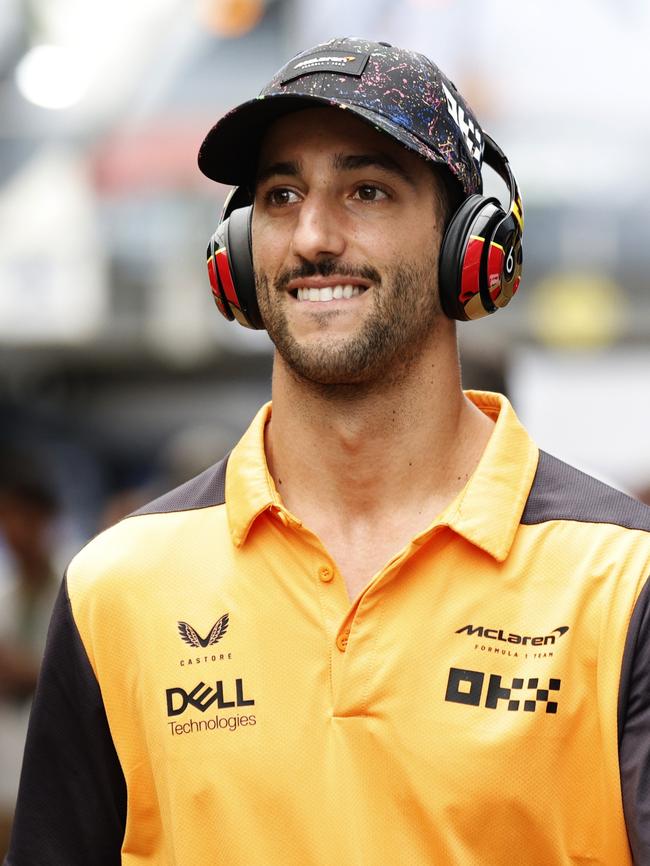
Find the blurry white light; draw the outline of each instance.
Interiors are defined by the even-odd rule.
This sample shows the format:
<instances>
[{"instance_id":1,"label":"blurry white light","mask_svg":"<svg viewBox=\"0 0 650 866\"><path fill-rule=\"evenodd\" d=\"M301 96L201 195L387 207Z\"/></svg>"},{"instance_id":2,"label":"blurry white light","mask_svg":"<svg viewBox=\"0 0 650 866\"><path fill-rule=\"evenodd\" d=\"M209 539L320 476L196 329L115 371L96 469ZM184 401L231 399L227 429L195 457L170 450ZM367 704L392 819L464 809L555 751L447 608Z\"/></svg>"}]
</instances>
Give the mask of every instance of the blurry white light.
<instances>
[{"instance_id":1,"label":"blurry white light","mask_svg":"<svg viewBox=\"0 0 650 866\"><path fill-rule=\"evenodd\" d=\"M80 101L86 93L88 86L87 75L77 54L63 47L52 45L40 45L30 49L15 68L16 83L21 94L30 102L41 107L52 109L63 109L71 107Z\"/></svg>"}]
</instances>

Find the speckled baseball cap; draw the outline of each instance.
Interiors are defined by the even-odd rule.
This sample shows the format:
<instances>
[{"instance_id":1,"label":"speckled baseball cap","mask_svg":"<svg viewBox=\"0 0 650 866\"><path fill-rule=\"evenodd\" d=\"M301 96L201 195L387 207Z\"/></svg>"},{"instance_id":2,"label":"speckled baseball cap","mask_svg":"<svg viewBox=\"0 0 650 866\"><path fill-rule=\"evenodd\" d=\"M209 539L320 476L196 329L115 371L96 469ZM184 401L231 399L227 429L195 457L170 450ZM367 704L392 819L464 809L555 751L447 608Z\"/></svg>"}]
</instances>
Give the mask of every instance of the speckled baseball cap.
<instances>
[{"instance_id":1,"label":"speckled baseball cap","mask_svg":"<svg viewBox=\"0 0 650 866\"><path fill-rule=\"evenodd\" d=\"M466 195L482 191L481 169L484 145L483 133L473 113L453 84L429 59L419 53L359 38L336 38L300 53L279 70L256 98L241 104L222 117L207 134L200 148L198 162L200 170L211 179L236 186L250 184L254 179L260 142L268 125L284 114L315 106L335 106L349 111L431 162L446 165L461 184Z\"/></svg>"}]
</instances>

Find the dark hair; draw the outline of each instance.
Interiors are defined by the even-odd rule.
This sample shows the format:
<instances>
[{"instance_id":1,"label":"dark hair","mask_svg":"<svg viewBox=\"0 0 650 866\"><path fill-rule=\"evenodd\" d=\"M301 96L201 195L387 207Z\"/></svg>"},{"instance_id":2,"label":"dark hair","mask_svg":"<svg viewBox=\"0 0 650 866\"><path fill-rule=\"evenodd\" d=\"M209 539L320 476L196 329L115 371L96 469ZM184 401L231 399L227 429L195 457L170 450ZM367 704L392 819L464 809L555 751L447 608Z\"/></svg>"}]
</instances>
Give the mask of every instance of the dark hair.
<instances>
[{"instance_id":1,"label":"dark hair","mask_svg":"<svg viewBox=\"0 0 650 866\"><path fill-rule=\"evenodd\" d=\"M446 230L453 216L467 197L460 183L449 170L447 167L436 163L432 163L431 168L432 172L437 182L437 187L439 202L443 216L443 229Z\"/></svg>"}]
</instances>

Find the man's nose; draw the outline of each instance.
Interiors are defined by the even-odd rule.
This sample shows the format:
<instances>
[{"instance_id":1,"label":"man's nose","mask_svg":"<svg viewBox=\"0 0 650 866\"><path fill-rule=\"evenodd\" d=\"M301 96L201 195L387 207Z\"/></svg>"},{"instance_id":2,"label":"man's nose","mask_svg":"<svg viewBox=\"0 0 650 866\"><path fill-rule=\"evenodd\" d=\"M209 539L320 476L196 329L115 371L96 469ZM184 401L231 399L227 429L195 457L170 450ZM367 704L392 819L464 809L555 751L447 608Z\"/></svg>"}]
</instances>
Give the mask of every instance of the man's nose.
<instances>
[{"instance_id":1,"label":"man's nose","mask_svg":"<svg viewBox=\"0 0 650 866\"><path fill-rule=\"evenodd\" d=\"M293 253L297 256L310 261L314 261L325 256L340 256L344 251L346 243L346 233L345 220L342 214L330 203L323 201L321 196L311 201L306 200L301 204L294 230L291 246Z\"/></svg>"}]
</instances>

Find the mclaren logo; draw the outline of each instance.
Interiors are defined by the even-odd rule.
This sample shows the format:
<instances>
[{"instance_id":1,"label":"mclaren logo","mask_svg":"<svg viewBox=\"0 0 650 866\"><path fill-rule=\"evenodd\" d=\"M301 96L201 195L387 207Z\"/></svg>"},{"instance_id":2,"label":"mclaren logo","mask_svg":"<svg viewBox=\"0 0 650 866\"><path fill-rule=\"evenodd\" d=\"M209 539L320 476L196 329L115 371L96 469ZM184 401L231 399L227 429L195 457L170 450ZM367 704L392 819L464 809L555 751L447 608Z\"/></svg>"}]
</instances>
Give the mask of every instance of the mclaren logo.
<instances>
[{"instance_id":1,"label":"mclaren logo","mask_svg":"<svg viewBox=\"0 0 650 866\"><path fill-rule=\"evenodd\" d=\"M569 630L569 626L562 626L555 628L552 632L545 635L523 635L507 632L501 628L493 628L477 625L469 624L456 630L455 634L465 634L469 636L498 641L512 644L538 646L552 645Z\"/></svg>"},{"instance_id":2,"label":"mclaren logo","mask_svg":"<svg viewBox=\"0 0 650 866\"><path fill-rule=\"evenodd\" d=\"M229 622L229 613L224 613L213 626L206 638L201 638L198 633L189 623L182 621L178 621L178 628L180 636L184 642L193 647L200 648L205 648L217 644L225 634L227 630Z\"/></svg>"},{"instance_id":3,"label":"mclaren logo","mask_svg":"<svg viewBox=\"0 0 650 866\"><path fill-rule=\"evenodd\" d=\"M324 63L336 63L345 64L358 59L356 56L343 56L339 55L325 56L321 55L307 59L295 65L294 69L300 69Z\"/></svg>"}]
</instances>

